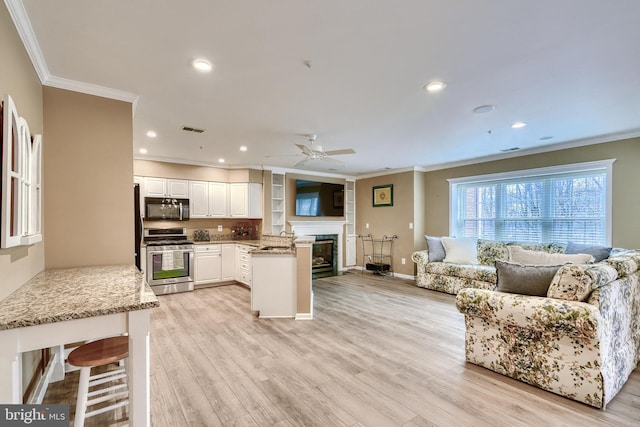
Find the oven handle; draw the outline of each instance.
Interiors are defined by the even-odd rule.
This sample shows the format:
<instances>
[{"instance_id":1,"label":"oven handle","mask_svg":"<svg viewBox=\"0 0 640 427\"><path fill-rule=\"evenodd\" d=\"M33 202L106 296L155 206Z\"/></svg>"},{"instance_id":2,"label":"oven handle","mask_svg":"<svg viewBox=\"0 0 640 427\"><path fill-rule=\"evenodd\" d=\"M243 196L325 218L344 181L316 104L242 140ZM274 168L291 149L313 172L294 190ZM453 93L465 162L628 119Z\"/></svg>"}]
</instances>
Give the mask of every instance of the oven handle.
<instances>
[{"instance_id":1,"label":"oven handle","mask_svg":"<svg viewBox=\"0 0 640 427\"><path fill-rule=\"evenodd\" d=\"M160 250L154 249L156 250L151 249L150 251L148 248L147 253L150 254L160 254L169 251L180 251L186 253L194 253L194 249L176 249Z\"/></svg>"}]
</instances>

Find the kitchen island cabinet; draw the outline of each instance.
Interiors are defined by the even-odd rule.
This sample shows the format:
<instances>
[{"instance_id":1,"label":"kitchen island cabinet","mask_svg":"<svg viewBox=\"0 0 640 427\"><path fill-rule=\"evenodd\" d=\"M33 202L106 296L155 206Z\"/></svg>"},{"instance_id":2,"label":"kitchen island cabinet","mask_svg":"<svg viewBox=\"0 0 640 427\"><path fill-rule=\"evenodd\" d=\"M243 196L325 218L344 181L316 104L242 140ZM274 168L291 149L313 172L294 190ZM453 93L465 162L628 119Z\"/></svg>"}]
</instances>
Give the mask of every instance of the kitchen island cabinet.
<instances>
[{"instance_id":1,"label":"kitchen island cabinet","mask_svg":"<svg viewBox=\"0 0 640 427\"><path fill-rule=\"evenodd\" d=\"M259 318L295 318L297 307L297 275L295 250L291 250L287 253L280 253L256 250L251 252L252 279L251 294L251 310L259 312Z\"/></svg>"},{"instance_id":2,"label":"kitchen island cabinet","mask_svg":"<svg viewBox=\"0 0 640 427\"><path fill-rule=\"evenodd\" d=\"M129 336L129 423L133 426L150 426L149 338L150 322L150 309L159 306L158 299L144 279L144 275L133 265L120 265L46 270L37 275L0 302L0 379L0 403L22 404L22 378L21 353L51 347L58 347L63 344L125 334Z\"/></svg>"}]
</instances>

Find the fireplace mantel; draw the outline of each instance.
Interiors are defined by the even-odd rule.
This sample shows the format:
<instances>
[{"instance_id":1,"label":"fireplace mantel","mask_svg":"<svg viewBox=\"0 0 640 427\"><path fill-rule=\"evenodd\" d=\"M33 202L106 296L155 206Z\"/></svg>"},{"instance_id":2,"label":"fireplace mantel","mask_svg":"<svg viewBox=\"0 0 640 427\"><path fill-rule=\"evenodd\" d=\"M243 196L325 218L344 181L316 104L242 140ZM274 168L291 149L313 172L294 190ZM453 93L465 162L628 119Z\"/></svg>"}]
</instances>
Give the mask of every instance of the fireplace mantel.
<instances>
[{"instance_id":1,"label":"fireplace mantel","mask_svg":"<svg viewBox=\"0 0 640 427\"><path fill-rule=\"evenodd\" d=\"M342 221L289 221L291 229L295 236L312 236L324 234L336 234L338 237L338 272L342 272L343 268L344 229L345 221L341 220Z\"/></svg>"}]
</instances>

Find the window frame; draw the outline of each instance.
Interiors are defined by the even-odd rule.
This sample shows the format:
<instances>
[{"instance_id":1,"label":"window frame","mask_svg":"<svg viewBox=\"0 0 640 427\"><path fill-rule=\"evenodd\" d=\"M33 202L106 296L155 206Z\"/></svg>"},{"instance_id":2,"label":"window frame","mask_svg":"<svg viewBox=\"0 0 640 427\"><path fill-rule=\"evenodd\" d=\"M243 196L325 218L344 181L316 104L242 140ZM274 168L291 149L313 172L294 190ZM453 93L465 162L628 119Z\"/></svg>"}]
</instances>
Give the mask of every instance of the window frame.
<instances>
[{"instance_id":1,"label":"window frame","mask_svg":"<svg viewBox=\"0 0 640 427\"><path fill-rule=\"evenodd\" d=\"M606 180L605 235L606 245L611 246L612 242L612 204L613 182L613 165L616 159L605 159L605 160L577 163L546 167L479 175L447 179L449 186L449 235L454 237L457 233L456 225L458 220L458 202L457 191L459 187L464 184L480 184L484 182L490 182L510 180L521 178L523 181L532 178L560 174L586 172L600 170L605 172ZM548 205L543 207L547 209Z\"/></svg>"}]
</instances>

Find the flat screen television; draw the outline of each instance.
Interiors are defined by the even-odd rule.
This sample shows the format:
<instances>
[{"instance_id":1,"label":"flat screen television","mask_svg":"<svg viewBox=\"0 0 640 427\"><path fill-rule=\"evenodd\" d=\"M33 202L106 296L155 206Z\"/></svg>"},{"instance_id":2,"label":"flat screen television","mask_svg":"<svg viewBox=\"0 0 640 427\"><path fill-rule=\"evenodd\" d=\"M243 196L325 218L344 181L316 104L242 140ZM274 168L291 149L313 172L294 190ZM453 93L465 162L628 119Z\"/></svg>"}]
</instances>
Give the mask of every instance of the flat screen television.
<instances>
[{"instance_id":1,"label":"flat screen television","mask_svg":"<svg viewBox=\"0 0 640 427\"><path fill-rule=\"evenodd\" d=\"M303 180L296 180L296 216L344 216L344 185L340 184Z\"/></svg>"}]
</instances>

